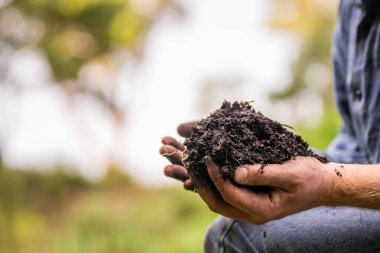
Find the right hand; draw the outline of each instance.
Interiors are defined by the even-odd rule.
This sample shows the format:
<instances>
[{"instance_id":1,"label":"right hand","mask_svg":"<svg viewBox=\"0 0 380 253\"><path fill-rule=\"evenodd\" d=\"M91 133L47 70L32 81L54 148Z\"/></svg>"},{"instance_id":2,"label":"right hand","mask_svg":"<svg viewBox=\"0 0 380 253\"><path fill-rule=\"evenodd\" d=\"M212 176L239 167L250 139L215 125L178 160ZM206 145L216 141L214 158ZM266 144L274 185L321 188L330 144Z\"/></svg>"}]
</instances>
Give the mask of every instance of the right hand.
<instances>
[{"instance_id":1,"label":"right hand","mask_svg":"<svg viewBox=\"0 0 380 253\"><path fill-rule=\"evenodd\" d=\"M192 191L195 189L193 184L188 174L186 169L185 169L182 161L183 157L183 152L185 149L184 145L173 137L165 137L161 139L163 145L160 149L160 154L168 159L172 164L165 166L164 171L165 175L169 177L183 182L184 188ZM191 122L183 123L178 126L177 131L179 135L186 138L190 137L192 132L192 128L197 125L198 121L193 121Z\"/></svg>"},{"instance_id":2,"label":"right hand","mask_svg":"<svg viewBox=\"0 0 380 253\"><path fill-rule=\"evenodd\" d=\"M319 206L328 204L331 200L331 190L333 183L331 176L339 178L338 172L339 165L330 163L324 164L313 157L305 157L299 156L282 164L271 164L264 167L260 164L252 165L244 165L236 169L233 180L223 179L220 173L220 169L209 156L204 159L211 180L211 184L206 184L197 188L200 196L212 211L229 218L244 221L255 224L262 224L272 220L279 219L292 214ZM256 187L266 187L260 190Z\"/></svg>"}]
</instances>

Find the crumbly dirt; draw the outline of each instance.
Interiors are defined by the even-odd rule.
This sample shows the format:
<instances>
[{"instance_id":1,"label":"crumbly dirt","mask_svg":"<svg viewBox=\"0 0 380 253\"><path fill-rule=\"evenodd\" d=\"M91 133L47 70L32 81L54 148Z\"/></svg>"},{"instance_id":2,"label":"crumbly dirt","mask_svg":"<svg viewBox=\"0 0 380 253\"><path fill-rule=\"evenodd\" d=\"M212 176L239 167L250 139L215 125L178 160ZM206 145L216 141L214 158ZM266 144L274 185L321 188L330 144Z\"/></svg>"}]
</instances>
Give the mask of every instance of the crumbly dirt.
<instances>
[{"instance_id":1,"label":"crumbly dirt","mask_svg":"<svg viewBox=\"0 0 380 253\"><path fill-rule=\"evenodd\" d=\"M225 101L219 110L214 112L208 117L201 120L193 130L192 135L183 142L186 148L184 163L193 182L196 185L207 182L209 178L203 158L207 156L211 157L215 163L219 166L221 175L225 179L231 179L237 167L246 164L261 164L263 170L265 165L270 164L281 164L298 156L312 156L324 163L328 162L326 158L319 156L309 149L307 143L299 136L294 134L286 128L288 127L266 117L262 114L254 110L249 102L236 102L232 103Z\"/></svg>"}]
</instances>

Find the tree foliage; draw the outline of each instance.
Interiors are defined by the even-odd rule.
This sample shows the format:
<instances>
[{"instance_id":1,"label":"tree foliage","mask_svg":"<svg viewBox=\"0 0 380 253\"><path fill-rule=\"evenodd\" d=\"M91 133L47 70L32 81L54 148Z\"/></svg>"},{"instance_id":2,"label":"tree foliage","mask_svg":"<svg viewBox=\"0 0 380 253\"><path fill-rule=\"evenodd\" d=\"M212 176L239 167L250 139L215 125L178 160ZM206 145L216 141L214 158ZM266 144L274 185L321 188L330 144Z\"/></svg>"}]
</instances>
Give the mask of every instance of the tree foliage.
<instances>
[{"instance_id":1,"label":"tree foliage","mask_svg":"<svg viewBox=\"0 0 380 253\"><path fill-rule=\"evenodd\" d=\"M164 11L170 8L180 12L181 8L172 0L5 0L0 2L0 54L2 53L1 46L5 45L15 51L26 49L36 52L43 56L51 73L53 82L68 90L68 94L81 94L90 95L113 111L118 110L115 106L113 99L112 90L115 84L112 78L106 77L102 79L106 80L100 85L91 79L79 78L82 70L89 66L96 66L91 70L98 75L105 73L115 77L123 64L129 60L137 60L141 57L147 35L154 24ZM0 73L0 84L5 83L1 78L8 74ZM7 68L0 68L0 72L7 72ZM95 70L100 68L103 72Z\"/></svg>"},{"instance_id":2,"label":"tree foliage","mask_svg":"<svg viewBox=\"0 0 380 253\"><path fill-rule=\"evenodd\" d=\"M55 77L59 81L76 78L80 67L92 59L105 55L111 54L114 50L123 49L136 53L141 49L142 42L152 23L156 14L170 3L162 0L150 14L139 13L130 1L120 0L14 0L5 8L1 9L0 16L7 18L11 29L27 28L39 32L34 36L26 37L27 33L23 36L15 36L11 33L1 33L2 40L18 47L29 46L33 45L44 52L48 58ZM23 22L28 24L21 28ZM11 21L20 21L16 23Z\"/></svg>"},{"instance_id":3,"label":"tree foliage","mask_svg":"<svg viewBox=\"0 0 380 253\"><path fill-rule=\"evenodd\" d=\"M324 74L330 75L328 78L321 79L319 84L315 84L321 87L307 87L314 89L316 93L321 93L325 103L330 104L332 100L330 52L333 27L336 21L337 1L325 0L273 0L273 14L269 23L272 28L293 34L298 40L301 48L300 53L296 61L292 67L292 79L286 89L272 94L272 97L276 99L283 99L295 96L309 85L307 76L311 74L313 78L319 75L316 71L323 69L326 70Z\"/></svg>"},{"instance_id":4,"label":"tree foliage","mask_svg":"<svg viewBox=\"0 0 380 253\"><path fill-rule=\"evenodd\" d=\"M322 116L320 120L312 126L299 125L297 133L303 136L313 147L321 150L325 150L340 128L340 122L337 110L334 104L332 82L333 78L331 62L331 47L333 28L337 18L338 1L324 0L273 0L273 14L269 22L270 27L276 30L289 33L296 37L299 42L300 51L298 56L292 66L292 78L287 86L284 90L273 92L270 97L275 100L296 100L303 96L306 91L314 97L318 97L322 104ZM305 99L301 99L301 107L310 106ZM317 117L311 114L307 117Z\"/></svg>"}]
</instances>

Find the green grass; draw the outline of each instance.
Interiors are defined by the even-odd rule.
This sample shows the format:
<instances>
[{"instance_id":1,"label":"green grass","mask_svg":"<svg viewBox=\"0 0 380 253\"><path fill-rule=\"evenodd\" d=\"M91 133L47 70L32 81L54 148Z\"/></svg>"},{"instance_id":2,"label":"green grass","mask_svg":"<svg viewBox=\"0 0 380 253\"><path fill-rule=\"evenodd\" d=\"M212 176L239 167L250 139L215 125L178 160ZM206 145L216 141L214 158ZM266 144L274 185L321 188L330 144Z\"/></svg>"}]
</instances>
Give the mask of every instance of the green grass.
<instances>
[{"instance_id":1,"label":"green grass","mask_svg":"<svg viewBox=\"0 0 380 253\"><path fill-rule=\"evenodd\" d=\"M197 195L181 188L149 189L137 186L121 175L109 176L99 184L91 184L83 182L74 176L68 176L62 173L51 175L5 170L0 170L0 177L3 189L0 209L0 253L77 253L88 252L95 253L109 252L146 253L203 252L203 239L208 226L216 216L206 206Z\"/></svg>"},{"instance_id":2,"label":"green grass","mask_svg":"<svg viewBox=\"0 0 380 253\"><path fill-rule=\"evenodd\" d=\"M209 223L213 220L214 216L201 202L195 194L179 189L167 189L158 191L138 189L115 189L110 191L89 193L82 197L80 206L68 213L67 228L60 238L49 247L45 252L100 252L137 252L151 253L158 252L202 252L202 246L204 234Z\"/></svg>"}]
</instances>

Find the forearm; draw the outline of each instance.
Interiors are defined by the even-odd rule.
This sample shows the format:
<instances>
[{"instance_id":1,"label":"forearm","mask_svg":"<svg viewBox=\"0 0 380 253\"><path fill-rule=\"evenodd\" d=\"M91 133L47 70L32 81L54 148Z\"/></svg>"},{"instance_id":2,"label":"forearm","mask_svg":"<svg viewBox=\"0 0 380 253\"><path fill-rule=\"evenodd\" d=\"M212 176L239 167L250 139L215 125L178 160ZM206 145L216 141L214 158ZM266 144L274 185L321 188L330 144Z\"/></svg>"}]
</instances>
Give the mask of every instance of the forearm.
<instances>
[{"instance_id":1,"label":"forearm","mask_svg":"<svg viewBox=\"0 0 380 253\"><path fill-rule=\"evenodd\" d=\"M351 164L344 164L330 163L326 165L329 179L328 193L326 199L326 205L339 206L351 206L375 209L380 210L380 164L373 165Z\"/></svg>"}]
</instances>

